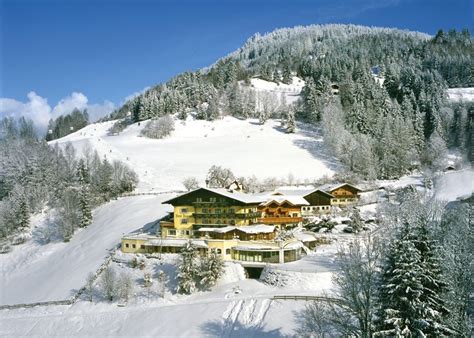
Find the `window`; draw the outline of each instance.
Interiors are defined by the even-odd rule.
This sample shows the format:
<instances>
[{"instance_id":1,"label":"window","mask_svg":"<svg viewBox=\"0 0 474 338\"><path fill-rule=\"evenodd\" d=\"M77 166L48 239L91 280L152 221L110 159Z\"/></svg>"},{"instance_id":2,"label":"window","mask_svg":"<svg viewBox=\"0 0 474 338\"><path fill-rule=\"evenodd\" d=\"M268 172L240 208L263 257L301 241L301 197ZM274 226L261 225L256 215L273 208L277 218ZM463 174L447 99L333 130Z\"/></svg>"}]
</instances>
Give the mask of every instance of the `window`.
<instances>
[{"instance_id":1,"label":"window","mask_svg":"<svg viewBox=\"0 0 474 338\"><path fill-rule=\"evenodd\" d=\"M187 218L183 218L182 220L181 218L181 224L188 224L188 219Z\"/></svg>"},{"instance_id":2,"label":"window","mask_svg":"<svg viewBox=\"0 0 474 338\"><path fill-rule=\"evenodd\" d=\"M232 207L230 210L229 208L229 213L233 214L234 212L235 214L235 211Z\"/></svg>"},{"instance_id":3,"label":"window","mask_svg":"<svg viewBox=\"0 0 474 338\"><path fill-rule=\"evenodd\" d=\"M216 198L215 197L211 197L210 199L210 203L211 202L215 203L216 202Z\"/></svg>"},{"instance_id":4,"label":"window","mask_svg":"<svg viewBox=\"0 0 474 338\"><path fill-rule=\"evenodd\" d=\"M134 248L136 248L136 244L132 244L132 248L136 249Z\"/></svg>"},{"instance_id":5,"label":"window","mask_svg":"<svg viewBox=\"0 0 474 338\"><path fill-rule=\"evenodd\" d=\"M231 225L235 225L235 220L233 219L231 219L230 222Z\"/></svg>"},{"instance_id":6,"label":"window","mask_svg":"<svg viewBox=\"0 0 474 338\"><path fill-rule=\"evenodd\" d=\"M208 209L207 208L203 208L202 211L202 213L206 214L207 212L208 214Z\"/></svg>"},{"instance_id":7,"label":"window","mask_svg":"<svg viewBox=\"0 0 474 338\"><path fill-rule=\"evenodd\" d=\"M186 208L182 208L181 211L181 213L188 213L188 209Z\"/></svg>"},{"instance_id":8,"label":"window","mask_svg":"<svg viewBox=\"0 0 474 338\"><path fill-rule=\"evenodd\" d=\"M216 212L217 213L221 213L221 209L216 209L215 213Z\"/></svg>"},{"instance_id":9,"label":"window","mask_svg":"<svg viewBox=\"0 0 474 338\"><path fill-rule=\"evenodd\" d=\"M196 200L196 202L202 202L202 198L201 197L197 197Z\"/></svg>"},{"instance_id":10,"label":"window","mask_svg":"<svg viewBox=\"0 0 474 338\"><path fill-rule=\"evenodd\" d=\"M140 245L140 249L145 249L145 245Z\"/></svg>"},{"instance_id":11,"label":"window","mask_svg":"<svg viewBox=\"0 0 474 338\"><path fill-rule=\"evenodd\" d=\"M168 229L168 234L171 236L175 236L176 234L176 230L174 229L170 229L169 231Z\"/></svg>"},{"instance_id":12,"label":"window","mask_svg":"<svg viewBox=\"0 0 474 338\"><path fill-rule=\"evenodd\" d=\"M128 248L129 248L129 243L125 243L125 247Z\"/></svg>"},{"instance_id":13,"label":"window","mask_svg":"<svg viewBox=\"0 0 474 338\"><path fill-rule=\"evenodd\" d=\"M190 230L186 230L185 233L186 235L190 235L191 234Z\"/></svg>"},{"instance_id":14,"label":"window","mask_svg":"<svg viewBox=\"0 0 474 338\"><path fill-rule=\"evenodd\" d=\"M230 248L226 249L226 255L230 255L231 254L231 250L229 249Z\"/></svg>"},{"instance_id":15,"label":"window","mask_svg":"<svg viewBox=\"0 0 474 338\"><path fill-rule=\"evenodd\" d=\"M222 253L221 249L217 249L217 254L221 254Z\"/></svg>"}]
</instances>

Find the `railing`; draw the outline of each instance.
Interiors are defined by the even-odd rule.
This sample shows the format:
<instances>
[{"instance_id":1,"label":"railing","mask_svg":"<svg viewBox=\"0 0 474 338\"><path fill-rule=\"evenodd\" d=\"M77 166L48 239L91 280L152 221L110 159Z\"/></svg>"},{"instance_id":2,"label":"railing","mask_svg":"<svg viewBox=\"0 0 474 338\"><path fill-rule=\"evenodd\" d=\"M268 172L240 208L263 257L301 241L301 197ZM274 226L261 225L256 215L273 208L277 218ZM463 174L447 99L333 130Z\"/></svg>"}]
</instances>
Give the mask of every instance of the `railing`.
<instances>
[{"instance_id":1,"label":"railing","mask_svg":"<svg viewBox=\"0 0 474 338\"><path fill-rule=\"evenodd\" d=\"M287 224L298 223L303 221L303 217L262 217L264 218L259 218L258 221L259 223L270 224Z\"/></svg>"},{"instance_id":2,"label":"railing","mask_svg":"<svg viewBox=\"0 0 474 338\"><path fill-rule=\"evenodd\" d=\"M261 217L261 213L257 212L249 213L228 213L230 212L222 213L204 213L200 212L202 213L193 213L193 217L198 218L232 218L241 219L256 218Z\"/></svg>"}]
</instances>

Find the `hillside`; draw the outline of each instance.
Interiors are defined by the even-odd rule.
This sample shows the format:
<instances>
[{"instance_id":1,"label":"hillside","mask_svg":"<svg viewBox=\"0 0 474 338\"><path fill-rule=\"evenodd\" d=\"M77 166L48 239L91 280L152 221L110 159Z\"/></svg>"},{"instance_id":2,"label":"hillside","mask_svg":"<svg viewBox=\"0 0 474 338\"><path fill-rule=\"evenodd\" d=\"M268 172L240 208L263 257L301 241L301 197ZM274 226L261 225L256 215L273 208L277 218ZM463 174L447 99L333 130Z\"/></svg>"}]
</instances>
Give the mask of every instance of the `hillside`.
<instances>
[{"instance_id":1,"label":"hillside","mask_svg":"<svg viewBox=\"0 0 474 338\"><path fill-rule=\"evenodd\" d=\"M328 155L323 145L322 138L318 129L301 122L295 134L287 134L280 130L278 121L271 120L262 126L255 120L241 120L228 116L212 122L189 118L185 121L177 122L171 136L161 140L157 140L141 137L140 132L146 122L132 124L118 136L108 136L107 131L114 122L106 122L90 125L83 129L51 143L65 145L69 141L80 151L87 143L101 155L111 159L120 159L134 169L139 176L138 192L177 190L185 189L181 183L184 177L194 176L203 184L208 170L213 164L229 168L238 176L255 176L261 179L270 177L285 178L291 173L296 179L313 181L324 176L331 176L339 167L338 162Z\"/></svg>"}]
</instances>

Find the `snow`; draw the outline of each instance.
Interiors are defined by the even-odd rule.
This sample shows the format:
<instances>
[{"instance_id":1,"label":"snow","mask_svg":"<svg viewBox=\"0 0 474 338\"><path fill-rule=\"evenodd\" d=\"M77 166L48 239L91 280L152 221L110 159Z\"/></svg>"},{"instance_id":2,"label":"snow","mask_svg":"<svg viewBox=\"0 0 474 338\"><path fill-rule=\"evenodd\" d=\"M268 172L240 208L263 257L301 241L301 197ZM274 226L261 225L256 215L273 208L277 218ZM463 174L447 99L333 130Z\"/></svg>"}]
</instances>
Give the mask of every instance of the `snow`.
<instances>
[{"instance_id":1,"label":"snow","mask_svg":"<svg viewBox=\"0 0 474 338\"><path fill-rule=\"evenodd\" d=\"M244 279L244 270L239 264L226 263L225 276L212 291L199 292L189 296L166 292L165 298L144 298L140 301L131 300L125 307L117 307L117 303L98 301L92 304L83 300L71 306L53 306L11 310L0 310L0 336L23 336L27 335L58 336L131 336L214 337L249 337L293 335L297 324L296 318L306 303L302 301L283 300L274 300L273 295L321 295L332 287L330 268L322 266L326 258L318 261L312 256L307 256L310 260L305 263L308 267L302 270L296 261L287 269L281 269L282 265L274 265L271 269L273 275L283 282L278 285L270 285L257 280ZM163 255L165 269L178 255ZM134 278L138 278L143 271L135 270ZM125 268L122 263L113 263L117 267ZM324 250L334 252L333 246ZM122 259L126 258L126 254L120 254ZM146 265L151 267L149 258ZM145 293L139 289L137 293Z\"/></svg>"},{"instance_id":2,"label":"snow","mask_svg":"<svg viewBox=\"0 0 474 338\"><path fill-rule=\"evenodd\" d=\"M298 123L296 134L286 134L279 129L279 121L269 120L262 126L255 119L241 120L228 116L212 122L192 119L190 116L185 122L176 120L176 128L170 137L159 140L150 139L138 136L146 122L137 123L130 126L117 136L108 136L107 131L114 121L92 124L63 138L50 142L64 146L69 141L80 152L88 145L99 152L100 156L124 161L137 172L140 180L136 191L140 192L183 190L182 181L184 177L196 177L203 186L208 169L214 164L229 168L238 176L255 176L261 179L269 177L286 178L290 173L298 180L308 179L312 181L326 176L331 177L340 167L339 162L327 154L319 129L306 124Z\"/></svg>"},{"instance_id":3,"label":"snow","mask_svg":"<svg viewBox=\"0 0 474 338\"><path fill-rule=\"evenodd\" d=\"M474 101L474 87L468 87L466 88L450 88L447 90L449 99L452 101L459 101L470 102Z\"/></svg>"},{"instance_id":4,"label":"snow","mask_svg":"<svg viewBox=\"0 0 474 338\"><path fill-rule=\"evenodd\" d=\"M162 200L170 197L170 195L157 196L142 196L122 198L102 206L94 211L94 220L92 224L76 233L69 243L61 242L57 243L41 244L33 240L21 245L15 246L11 253L0 255L0 266L2 266L2 276L0 288L0 304L7 304L26 303L66 299L72 296L75 291L84 285L87 276L90 272L94 272L103 262L109 251L117 245L124 234L138 229L162 217L171 210L170 206L161 204Z\"/></svg>"},{"instance_id":5,"label":"snow","mask_svg":"<svg viewBox=\"0 0 474 338\"><path fill-rule=\"evenodd\" d=\"M298 100L300 94L305 84L304 80L300 79L299 77L293 76L292 79L292 83L290 84L272 82L257 78L253 78L250 80L251 86L255 89L257 93L262 92L268 92L276 94L279 100L282 93L286 96L286 102L289 104L293 103Z\"/></svg>"},{"instance_id":6,"label":"snow","mask_svg":"<svg viewBox=\"0 0 474 338\"><path fill-rule=\"evenodd\" d=\"M474 169L466 169L464 170L449 172L445 173L437 177L434 182L435 196L437 199L449 202L449 201L453 201L459 198L463 198L470 197L474 192Z\"/></svg>"}]
</instances>

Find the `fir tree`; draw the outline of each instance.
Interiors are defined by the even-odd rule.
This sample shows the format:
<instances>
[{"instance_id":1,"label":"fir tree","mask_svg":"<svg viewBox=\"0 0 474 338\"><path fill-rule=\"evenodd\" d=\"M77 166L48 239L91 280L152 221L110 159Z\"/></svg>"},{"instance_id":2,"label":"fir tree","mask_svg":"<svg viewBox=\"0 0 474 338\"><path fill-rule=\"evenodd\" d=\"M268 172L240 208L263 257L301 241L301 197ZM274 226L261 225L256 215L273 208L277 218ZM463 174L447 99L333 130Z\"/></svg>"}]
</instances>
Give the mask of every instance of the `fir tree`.
<instances>
[{"instance_id":1,"label":"fir tree","mask_svg":"<svg viewBox=\"0 0 474 338\"><path fill-rule=\"evenodd\" d=\"M20 229L27 229L30 223L30 215L28 205L26 198L23 195L20 199L18 213L18 225Z\"/></svg>"},{"instance_id":2,"label":"fir tree","mask_svg":"<svg viewBox=\"0 0 474 338\"><path fill-rule=\"evenodd\" d=\"M282 81L282 82L286 84L290 84L292 83L292 79L291 72L289 65L286 63L283 68Z\"/></svg>"},{"instance_id":3,"label":"fir tree","mask_svg":"<svg viewBox=\"0 0 474 338\"><path fill-rule=\"evenodd\" d=\"M92 214L90 205L91 195L89 189L89 181L90 181L88 168L87 170L83 159L81 159L78 164L78 172L79 190L80 188L79 195L80 212L81 214L80 223L80 227L85 227L92 222Z\"/></svg>"},{"instance_id":4,"label":"fir tree","mask_svg":"<svg viewBox=\"0 0 474 338\"><path fill-rule=\"evenodd\" d=\"M181 251L181 259L179 264L177 277L178 283L177 292L185 294L189 294L193 293L196 289L196 281L199 274L199 267L197 261L198 252L196 248L190 240Z\"/></svg>"},{"instance_id":5,"label":"fir tree","mask_svg":"<svg viewBox=\"0 0 474 338\"><path fill-rule=\"evenodd\" d=\"M200 283L202 287L207 288L214 286L222 275L224 271L224 263L220 254L219 255L215 249L210 252L208 256L204 257L201 261L200 278Z\"/></svg>"}]
</instances>

